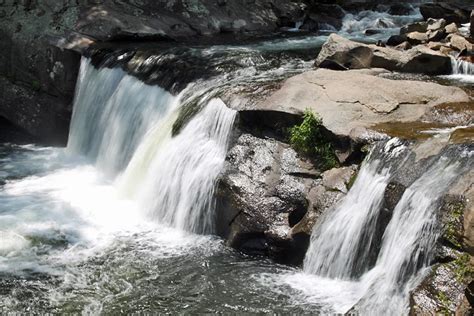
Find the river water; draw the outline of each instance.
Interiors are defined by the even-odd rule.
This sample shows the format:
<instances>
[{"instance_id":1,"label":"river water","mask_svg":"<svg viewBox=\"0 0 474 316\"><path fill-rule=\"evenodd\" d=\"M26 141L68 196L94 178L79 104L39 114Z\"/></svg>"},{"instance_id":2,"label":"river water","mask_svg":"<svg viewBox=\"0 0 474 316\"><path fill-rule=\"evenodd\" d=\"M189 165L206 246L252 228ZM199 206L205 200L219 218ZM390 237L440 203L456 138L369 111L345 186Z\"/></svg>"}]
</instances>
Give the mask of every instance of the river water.
<instances>
[{"instance_id":1,"label":"river water","mask_svg":"<svg viewBox=\"0 0 474 316\"><path fill-rule=\"evenodd\" d=\"M353 274L331 253L335 266L329 268L319 259L307 258L304 270L278 265L263 258L248 257L225 246L223 241L213 235L213 195L214 185L225 159L229 135L236 115L214 93L239 86L251 86L282 79L310 68L316 52L325 40L326 36L301 36L241 46L215 46L191 49L201 55L232 60L237 69L205 80L197 80L175 96L159 87L147 85L119 69L95 69L86 58L82 61L68 148L53 148L31 145L0 144L0 312L43 313L75 313L110 314L139 312L170 313L205 313L212 312L285 313L344 312L361 299L360 286L374 286L371 280L357 283L347 277ZM383 32L365 40L374 41L396 31L398 27L419 17L391 17L384 13L366 12L357 16L348 17L340 33L361 39L363 29L383 27ZM176 136L172 136L172 128L181 107L192 100L204 107ZM375 206L388 176L388 171L381 171L368 163L366 181L360 180L359 191L366 184L378 186L372 197ZM342 218L347 210L342 206L335 210ZM325 242L314 235L313 245ZM386 302L381 298L367 298L371 302ZM370 270L362 264L358 275ZM357 201L357 190L348 195ZM373 205L361 209L371 213ZM385 265L382 251L379 266ZM341 247L346 247L344 240L339 240ZM371 183L373 176L381 181ZM391 23L380 23L381 18ZM390 287L384 295L390 295Z\"/></svg>"}]
</instances>

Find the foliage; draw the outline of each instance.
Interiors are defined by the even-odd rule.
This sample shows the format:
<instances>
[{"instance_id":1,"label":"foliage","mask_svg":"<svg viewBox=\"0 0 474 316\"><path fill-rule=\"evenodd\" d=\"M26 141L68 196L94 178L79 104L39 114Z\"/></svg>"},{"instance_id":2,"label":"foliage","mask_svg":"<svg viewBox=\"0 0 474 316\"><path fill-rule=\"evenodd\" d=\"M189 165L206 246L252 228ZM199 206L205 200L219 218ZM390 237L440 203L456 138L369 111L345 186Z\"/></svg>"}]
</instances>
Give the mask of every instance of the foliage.
<instances>
[{"instance_id":1,"label":"foliage","mask_svg":"<svg viewBox=\"0 0 474 316\"><path fill-rule=\"evenodd\" d=\"M450 301L446 294L443 292L438 292L437 297L439 304L440 302L441 308L441 313L445 315L449 315L451 314L450 305Z\"/></svg>"},{"instance_id":2,"label":"foliage","mask_svg":"<svg viewBox=\"0 0 474 316\"><path fill-rule=\"evenodd\" d=\"M470 282L474 277L474 268L471 263L470 260L470 255L466 253L464 253L458 257L452 262L454 266L454 270L456 277L457 280L462 283L467 282L465 281Z\"/></svg>"},{"instance_id":3,"label":"foliage","mask_svg":"<svg viewBox=\"0 0 474 316\"><path fill-rule=\"evenodd\" d=\"M349 180L348 185L347 183L347 188L350 190L354 184L357 178L358 174L358 172L354 172L354 173Z\"/></svg>"},{"instance_id":4,"label":"foliage","mask_svg":"<svg viewBox=\"0 0 474 316\"><path fill-rule=\"evenodd\" d=\"M459 230L461 225L462 227L461 221L464 209L463 203L458 202L456 203L450 203L447 207L449 214L449 219L445 225L444 238L448 241L454 246L459 249L463 247L460 241Z\"/></svg>"},{"instance_id":5,"label":"foliage","mask_svg":"<svg viewBox=\"0 0 474 316\"><path fill-rule=\"evenodd\" d=\"M312 112L310 110L306 110L304 114L304 119L301 125L296 125L290 129L290 143L298 152L316 160L325 169L330 169L335 167L339 164L331 142L327 140L323 133L322 120Z\"/></svg>"}]
</instances>

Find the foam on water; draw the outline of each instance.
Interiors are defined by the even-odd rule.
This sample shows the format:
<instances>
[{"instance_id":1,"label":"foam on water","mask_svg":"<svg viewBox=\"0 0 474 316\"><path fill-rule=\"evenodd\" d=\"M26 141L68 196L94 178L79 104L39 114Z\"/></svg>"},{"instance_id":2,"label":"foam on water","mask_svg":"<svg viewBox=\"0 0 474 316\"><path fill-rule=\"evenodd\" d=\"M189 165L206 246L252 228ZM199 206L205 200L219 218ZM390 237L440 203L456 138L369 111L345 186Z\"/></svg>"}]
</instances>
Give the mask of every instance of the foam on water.
<instances>
[{"instance_id":1,"label":"foam on water","mask_svg":"<svg viewBox=\"0 0 474 316\"><path fill-rule=\"evenodd\" d=\"M390 164L391 159L402 156L403 146L397 145L397 141L391 140L384 148L385 153L381 156L372 154L362 167L358 179L344 200L333 209L314 230L302 273L263 276L261 282L268 284L277 291L287 291L287 286L295 290L294 299L301 304L309 303L317 306L325 313L345 313L353 309L363 315L403 315L408 313L409 293L420 281L433 257L433 253L439 233L437 214L439 200L452 182L462 173L472 167L471 151L454 154L447 154L431 164L422 175L407 188L394 210L386 227L376 227L377 218L383 210L380 203L393 170ZM376 248L371 246L372 239L381 228L383 233ZM394 167L404 163L397 159ZM381 161L384 168L378 167ZM368 259L375 255L375 260Z\"/></svg>"}]
</instances>

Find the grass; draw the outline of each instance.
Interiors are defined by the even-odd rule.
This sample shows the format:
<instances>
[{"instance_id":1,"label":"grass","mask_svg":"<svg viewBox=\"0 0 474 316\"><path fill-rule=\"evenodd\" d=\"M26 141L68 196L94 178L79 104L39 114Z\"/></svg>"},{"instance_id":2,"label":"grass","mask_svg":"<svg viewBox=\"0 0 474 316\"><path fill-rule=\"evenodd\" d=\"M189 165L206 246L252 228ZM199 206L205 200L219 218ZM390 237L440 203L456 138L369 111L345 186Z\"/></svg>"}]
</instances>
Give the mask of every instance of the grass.
<instances>
[{"instance_id":1,"label":"grass","mask_svg":"<svg viewBox=\"0 0 474 316\"><path fill-rule=\"evenodd\" d=\"M322 119L309 110L306 110L304 114L304 118L302 123L291 128L289 132L290 136L290 143L295 150L301 154L313 159L325 170L337 167L339 163L336 156L331 142L324 136Z\"/></svg>"}]
</instances>

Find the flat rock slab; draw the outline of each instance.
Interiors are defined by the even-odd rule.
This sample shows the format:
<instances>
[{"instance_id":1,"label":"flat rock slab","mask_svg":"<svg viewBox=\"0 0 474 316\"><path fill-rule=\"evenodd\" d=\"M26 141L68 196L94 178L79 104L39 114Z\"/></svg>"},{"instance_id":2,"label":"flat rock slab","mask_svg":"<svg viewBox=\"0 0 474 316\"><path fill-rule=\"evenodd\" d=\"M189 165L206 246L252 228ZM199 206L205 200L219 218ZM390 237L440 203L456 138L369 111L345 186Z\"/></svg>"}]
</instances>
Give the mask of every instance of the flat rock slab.
<instances>
[{"instance_id":1,"label":"flat rock slab","mask_svg":"<svg viewBox=\"0 0 474 316\"><path fill-rule=\"evenodd\" d=\"M434 106L449 102L469 102L469 97L461 88L444 86L439 84L416 81L394 80L383 78L377 75L388 72L379 69L371 70L360 70L338 71L323 69L306 72L288 79L281 88L259 103L253 106L252 110L278 111L297 114L309 109L320 115L325 126L334 133L340 135L350 136L353 129L367 128L378 123L392 121L416 121Z\"/></svg>"}]
</instances>

